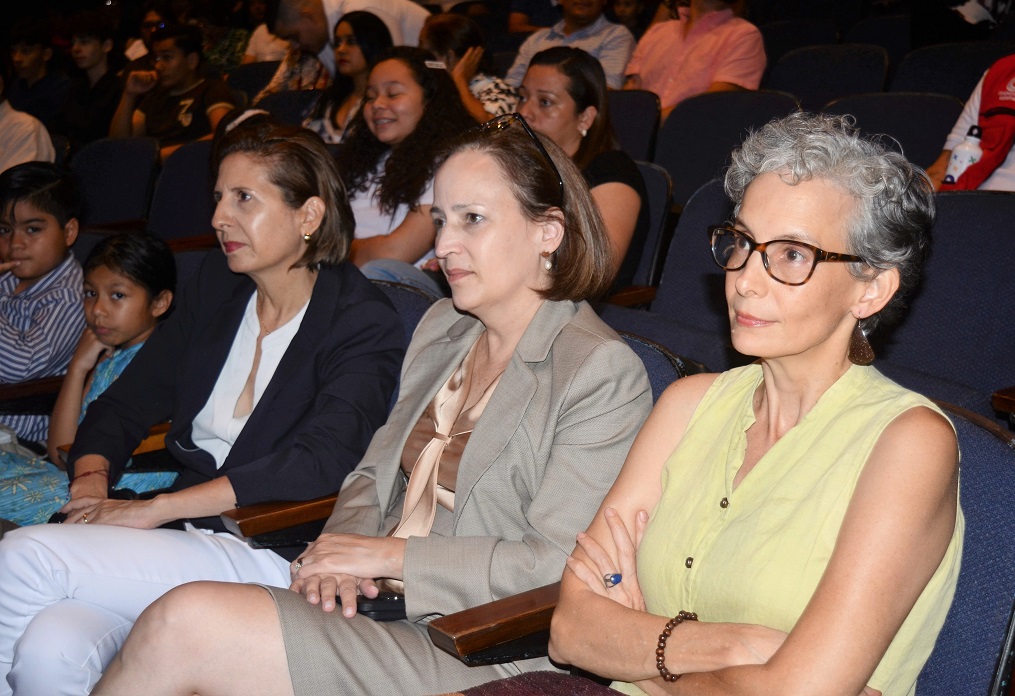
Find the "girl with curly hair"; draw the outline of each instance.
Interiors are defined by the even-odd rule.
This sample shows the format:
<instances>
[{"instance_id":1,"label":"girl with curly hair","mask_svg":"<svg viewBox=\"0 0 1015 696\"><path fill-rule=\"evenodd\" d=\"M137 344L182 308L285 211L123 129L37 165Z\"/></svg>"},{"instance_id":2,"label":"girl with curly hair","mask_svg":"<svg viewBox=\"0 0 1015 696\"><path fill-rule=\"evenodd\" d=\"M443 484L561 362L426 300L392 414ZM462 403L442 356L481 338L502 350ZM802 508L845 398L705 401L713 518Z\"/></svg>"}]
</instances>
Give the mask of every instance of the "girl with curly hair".
<instances>
[{"instance_id":1,"label":"girl with curly hair","mask_svg":"<svg viewBox=\"0 0 1015 696\"><path fill-rule=\"evenodd\" d=\"M395 278L437 291L438 285L421 272L414 271L411 265L420 266L433 256L434 229L429 212L435 156L444 142L475 124L462 104L454 83L444 66L422 49L399 46L381 54L371 70L363 105L351 124L338 159L338 164L350 195L356 223L350 258L359 266L372 262L364 271L370 277Z\"/></svg>"}]
</instances>

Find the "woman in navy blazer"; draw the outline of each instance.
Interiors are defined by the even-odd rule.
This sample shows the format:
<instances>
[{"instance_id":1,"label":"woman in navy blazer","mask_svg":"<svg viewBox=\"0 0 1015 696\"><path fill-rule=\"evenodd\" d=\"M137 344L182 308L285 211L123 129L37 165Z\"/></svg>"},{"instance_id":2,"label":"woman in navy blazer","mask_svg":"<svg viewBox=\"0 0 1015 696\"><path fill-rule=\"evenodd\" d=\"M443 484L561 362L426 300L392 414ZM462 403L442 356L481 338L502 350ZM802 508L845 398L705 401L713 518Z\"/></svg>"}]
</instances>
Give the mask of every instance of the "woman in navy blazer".
<instances>
[{"instance_id":1,"label":"woman in navy blazer","mask_svg":"<svg viewBox=\"0 0 1015 696\"><path fill-rule=\"evenodd\" d=\"M211 579L288 585L290 560L297 554L254 549L220 529L218 513L234 506L281 499L307 499L335 492L361 458L375 430L384 422L404 350L404 333L399 318L383 294L345 260L354 224L344 189L331 156L312 132L277 125L258 115L225 134L219 148L214 226L225 254L212 253L183 292L175 312L153 336L117 382L90 407L70 455L71 496L64 525L42 525L8 534L0 543L0 664L0 693L88 693L142 610L166 591L185 582ZM171 418L166 447L184 470L171 490L150 500L109 500L108 488L151 425Z\"/></svg>"}]
</instances>

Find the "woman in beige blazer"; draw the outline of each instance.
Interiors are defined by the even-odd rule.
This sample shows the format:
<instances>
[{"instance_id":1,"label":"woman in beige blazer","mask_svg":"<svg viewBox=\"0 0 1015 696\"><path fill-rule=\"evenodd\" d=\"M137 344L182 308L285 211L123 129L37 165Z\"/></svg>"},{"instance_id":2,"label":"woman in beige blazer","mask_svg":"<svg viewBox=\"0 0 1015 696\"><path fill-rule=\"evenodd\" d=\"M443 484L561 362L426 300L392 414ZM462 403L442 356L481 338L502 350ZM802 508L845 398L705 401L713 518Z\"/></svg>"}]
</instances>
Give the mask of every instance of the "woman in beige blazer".
<instances>
[{"instance_id":1,"label":"woman in beige blazer","mask_svg":"<svg viewBox=\"0 0 1015 696\"><path fill-rule=\"evenodd\" d=\"M420 322L403 365L400 397L386 425L377 432L360 466L348 477L324 533L293 563L291 590L209 583L191 585L167 594L141 617L95 694L306 694L429 693L463 688L524 670L548 667L546 660L469 669L432 646L426 634L426 620L558 580L577 532L586 527L615 477L652 402L642 363L584 302L610 287L610 251L601 220L576 167L551 141L538 139L519 116L504 117L466 135L450 149L435 178L432 215L437 231L437 254L454 296L439 303ZM407 619L381 623L355 613L358 594L371 598L392 583L403 586ZM428 455L438 451L436 472L427 475Z\"/></svg>"}]
</instances>

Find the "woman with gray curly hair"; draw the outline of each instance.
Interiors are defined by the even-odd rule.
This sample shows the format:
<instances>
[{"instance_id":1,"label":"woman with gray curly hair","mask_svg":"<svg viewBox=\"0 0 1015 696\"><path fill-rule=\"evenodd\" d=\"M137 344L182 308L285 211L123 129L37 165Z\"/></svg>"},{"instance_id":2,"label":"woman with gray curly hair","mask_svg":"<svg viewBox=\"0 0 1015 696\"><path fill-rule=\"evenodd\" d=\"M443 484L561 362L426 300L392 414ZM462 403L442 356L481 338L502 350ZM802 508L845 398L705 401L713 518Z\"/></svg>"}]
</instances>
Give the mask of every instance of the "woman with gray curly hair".
<instances>
[{"instance_id":1,"label":"woman with gray curly hair","mask_svg":"<svg viewBox=\"0 0 1015 696\"><path fill-rule=\"evenodd\" d=\"M964 521L957 500L958 451L953 426L930 401L891 382L869 364L874 357L863 333L899 311L904 293L917 283L933 212L932 188L924 172L898 155L859 137L848 119L798 114L771 123L749 137L734 156L725 184L736 205L733 221L710 230L715 261L726 270L725 288L734 347L760 360L741 369L680 379L663 394L637 439L619 477L566 566L560 603L553 618L550 651L554 659L616 680L612 687L628 694L910 694L942 626L956 586Z\"/></svg>"}]
</instances>

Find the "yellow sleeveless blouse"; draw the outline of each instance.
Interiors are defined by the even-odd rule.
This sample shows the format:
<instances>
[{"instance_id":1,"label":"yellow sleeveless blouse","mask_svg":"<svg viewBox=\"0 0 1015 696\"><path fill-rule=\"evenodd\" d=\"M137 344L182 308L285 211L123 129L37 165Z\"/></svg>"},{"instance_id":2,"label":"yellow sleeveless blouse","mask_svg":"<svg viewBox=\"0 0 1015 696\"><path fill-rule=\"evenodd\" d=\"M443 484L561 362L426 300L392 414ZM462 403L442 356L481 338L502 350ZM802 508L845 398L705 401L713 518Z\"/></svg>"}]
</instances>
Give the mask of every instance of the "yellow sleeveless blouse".
<instances>
[{"instance_id":1,"label":"yellow sleeveless blouse","mask_svg":"<svg viewBox=\"0 0 1015 696\"><path fill-rule=\"evenodd\" d=\"M746 453L746 430L754 423L753 396L763 378L760 365L754 364L721 374L696 408L683 438L663 468L661 499L652 514L638 554L638 574L650 613L671 617L681 610L696 611L702 621L757 624L789 632L809 601L830 559L843 518L862 468L884 428L902 412L920 405L941 412L926 398L900 387L871 367L852 366L819 400L811 411L768 451L734 491L731 485ZM915 694L915 680L932 649L954 595L959 568L964 520L959 508L953 536L942 561L868 683L888 696ZM632 695L644 693L632 684L613 683L613 688Z\"/></svg>"}]
</instances>

